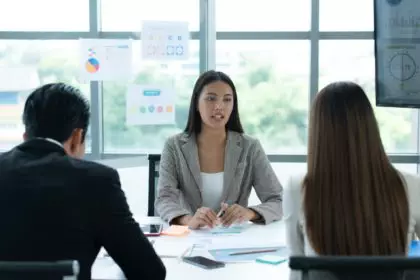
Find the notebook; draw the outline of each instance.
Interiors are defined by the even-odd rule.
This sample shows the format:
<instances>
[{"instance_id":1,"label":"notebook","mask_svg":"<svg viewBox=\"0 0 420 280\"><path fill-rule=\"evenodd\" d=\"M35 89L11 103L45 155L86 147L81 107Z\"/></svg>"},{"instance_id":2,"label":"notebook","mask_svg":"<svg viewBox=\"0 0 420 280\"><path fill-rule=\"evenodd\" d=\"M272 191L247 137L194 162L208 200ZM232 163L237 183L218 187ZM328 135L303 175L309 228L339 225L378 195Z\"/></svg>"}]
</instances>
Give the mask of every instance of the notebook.
<instances>
[{"instance_id":1,"label":"notebook","mask_svg":"<svg viewBox=\"0 0 420 280\"><path fill-rule=\"evenodd\" d=\"M163 230L161 234L163 235L172 236L184 236L190 233L188 226L172 225L171 226Z\"/></svg>"}]
</instances>

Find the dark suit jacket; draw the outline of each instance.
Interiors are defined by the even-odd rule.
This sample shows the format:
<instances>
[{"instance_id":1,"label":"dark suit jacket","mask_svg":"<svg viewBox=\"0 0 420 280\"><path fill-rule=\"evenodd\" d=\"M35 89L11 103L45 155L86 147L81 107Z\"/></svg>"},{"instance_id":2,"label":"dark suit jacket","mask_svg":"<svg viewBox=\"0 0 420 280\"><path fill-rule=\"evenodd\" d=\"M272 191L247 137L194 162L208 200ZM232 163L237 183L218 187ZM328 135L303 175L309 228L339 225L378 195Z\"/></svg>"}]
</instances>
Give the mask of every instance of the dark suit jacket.
<instances>
[{"instance_id":1,"label":"dark suit jacket","mask_svg":"<svg viewBox=\"0 0 420 280\"><path fill-rule=\"evenodd\" d=\"M105 247L109 254L121 268L128 279L164 279L166 272L163 264L133 218L120 184L118 173L114 169L92 162L72 158L66 155L64 149L58 145L42 139L35 139L26 142L6 153L0 155L0 260L34 261L75 259L79 261L81 268L79 279L90 279L91 267L101 247Z\"/></svg>"}]
</instances>

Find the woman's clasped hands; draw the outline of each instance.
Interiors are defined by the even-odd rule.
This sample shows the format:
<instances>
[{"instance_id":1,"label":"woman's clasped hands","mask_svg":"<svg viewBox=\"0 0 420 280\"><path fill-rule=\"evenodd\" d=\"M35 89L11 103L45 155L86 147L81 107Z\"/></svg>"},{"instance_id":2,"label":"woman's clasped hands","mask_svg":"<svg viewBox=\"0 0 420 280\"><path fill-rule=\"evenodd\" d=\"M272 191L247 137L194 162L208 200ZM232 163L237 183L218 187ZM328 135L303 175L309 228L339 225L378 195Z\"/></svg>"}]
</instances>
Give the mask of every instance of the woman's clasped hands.
<instances>
[{"instance_id":1,"label":"woman's clasped hands","mask_svg":"<svg viewBox=\"0 0 420 280\"><path fill-rule=\"evenodd\" d=\"M235 223L242 223L251 220L255 218L256 214L253 210L246 208L237 204L229 205L222 202L220 211L216 214L212 209L207 207L203 207L199 208L193 216L189 216L186 224L192 229L196 229L206 226L210 228L220 225L227 227Z\"/></svg>"}]
</instances>

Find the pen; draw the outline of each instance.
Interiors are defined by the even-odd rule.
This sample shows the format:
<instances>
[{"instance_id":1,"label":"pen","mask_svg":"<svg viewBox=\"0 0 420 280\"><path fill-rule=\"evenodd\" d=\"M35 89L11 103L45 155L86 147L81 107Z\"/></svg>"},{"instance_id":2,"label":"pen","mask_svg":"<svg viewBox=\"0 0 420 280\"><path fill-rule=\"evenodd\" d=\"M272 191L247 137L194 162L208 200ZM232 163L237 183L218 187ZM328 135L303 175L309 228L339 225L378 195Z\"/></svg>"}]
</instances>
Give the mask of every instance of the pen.
<instances>
[{"instance_id":1,"label":"pen","mask_svg":"<svg viewBox=\"0 0 420 280\"><path fill-rule=\"evenodd\" d=\"M221 209L217 215L217 219L218 218L222 217L225 213L225 210L223 209Z\"/></svg>"},{"instance_id":2,"label":"pen","mask_svg":"<svg viewBox=\"0 0 420 280\"><path fill-rule=\"evenodd\" d=\"M276 249L264 249L266 250L262 250L246 251L242 252L230 253L229 256L245 255L248 254L255 254L262 253L275 252L278 250Z\"/></svg>"},{"instance_id":3,"label":"pen","mask_svg":"<svg viewBox=\"0 0 420 280\"><path fill-rule=\"evenodd\" d=\"M226 202L223 204L227 204L227 206L225 210L224 207L222 207L216 216L218 217L216 218L218 218L222 217L225 213L227 209L230 205L230 203L229 203L231 201Z\"/></svg>"}]
</instances>

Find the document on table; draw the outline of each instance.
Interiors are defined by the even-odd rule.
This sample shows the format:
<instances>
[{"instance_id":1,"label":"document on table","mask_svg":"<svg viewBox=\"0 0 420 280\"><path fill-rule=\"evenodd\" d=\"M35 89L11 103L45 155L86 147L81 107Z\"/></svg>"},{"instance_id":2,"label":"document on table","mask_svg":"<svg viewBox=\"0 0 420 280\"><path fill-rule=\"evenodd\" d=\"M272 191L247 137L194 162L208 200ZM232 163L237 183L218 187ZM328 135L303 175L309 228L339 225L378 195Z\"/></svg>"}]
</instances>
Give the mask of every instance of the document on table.
<instances>
[{"instance_id":1,"label":"document on table","mask_svg":"<svg viewBox=\"0 0 420 280\"><path fill-rule=\"evenodd\" d=\"M178 240L170 240L157 238L154 243L153 246L157 254L162 258L177 258L189 253L193 245L191 241L176 239Z\"/></svg>"},{"instance_id":2,"label":"document on table","mask_svg":"<svg viewBox=\"0 0 420 280\"><path fill-rule=\"evenodd\" d=\"M284 243L280 242L271 242L260 236L245 237L241 236L231 236L224 238L218 238L213 240L212 244L207 247L209 252L215 260L226 262L238 262L255 261L259 257L266 255L274 255L284 257L288 257L288 252ZM235 253L251 252L252 251L265 251L260 253L256 253L233 255L229 255ZM270 253L266 251L270 249Z\"/></svg>"},{"instance_id":3,"label":"document on table","mask_svg":"<svg viewBox=\"0 0 420 280\"><path fill-rule=\"evenodd\" d=\"M208 236L229 235L237 235L244 232L245 231L252 225L247 223L245 224L237 224L226 227L219 225L213 228L203 228L196 230L192 231L192 236Z\"/></svg>"},{"instance_id":4,"label":"document on table","mask_svg":"<svg viewBox=\"0 0 420 280\"><path fill-rule=\"evenodd\" d=\"M288 258L288 252L286 247L282 246L265 246L263 247L251 247L239 248L231 247L220 249L214 249L208 250L213 257L216 261L229 262L241 262L254 261L258 258L270 254L268 255L276 256L284 258Z\"/></svg>"}]
</instances>

